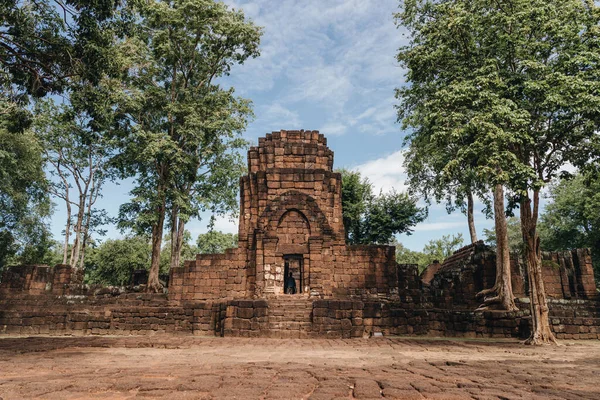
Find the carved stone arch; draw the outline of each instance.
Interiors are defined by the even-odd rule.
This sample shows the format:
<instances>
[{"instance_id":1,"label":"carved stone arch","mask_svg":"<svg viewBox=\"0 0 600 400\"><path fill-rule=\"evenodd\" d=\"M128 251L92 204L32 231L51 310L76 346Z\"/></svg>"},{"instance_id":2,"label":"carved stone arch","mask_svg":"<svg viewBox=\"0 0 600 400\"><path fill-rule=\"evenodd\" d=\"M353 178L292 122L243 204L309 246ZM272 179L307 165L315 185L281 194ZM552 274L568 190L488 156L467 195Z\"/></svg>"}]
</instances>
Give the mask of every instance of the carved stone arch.
<instances>
[{"instance_id":1,"label":"carved stone arch","mask_svg":"<svg viewBox=\"0 0 600 400\"><path fill-rule=\"evenodd\" d=\"M314 198L302 192L291 190L279 196L269 203L260 217L258 223L258 228L264 232L272 232L276 231L279 224L285 214L292 210L299 212L306 220L309 226L312 235L332 234L333 232L327 218L318 205Z\"/></svg>"},{"instance_id":2,"label":"carved stone arch","mask_svg":"<svg viewBox=\"0 0 600 400\"><path fill-rule=\"evenodd\" d=\"M298 214L299 218L305 223L309 234L310 234L311 230L311 226L310 222L306 216L302 211L297 208L289 208L282 214L278 221L277 226L279 228L287 217L291 214Z\"/></svg>"}]
</instances>

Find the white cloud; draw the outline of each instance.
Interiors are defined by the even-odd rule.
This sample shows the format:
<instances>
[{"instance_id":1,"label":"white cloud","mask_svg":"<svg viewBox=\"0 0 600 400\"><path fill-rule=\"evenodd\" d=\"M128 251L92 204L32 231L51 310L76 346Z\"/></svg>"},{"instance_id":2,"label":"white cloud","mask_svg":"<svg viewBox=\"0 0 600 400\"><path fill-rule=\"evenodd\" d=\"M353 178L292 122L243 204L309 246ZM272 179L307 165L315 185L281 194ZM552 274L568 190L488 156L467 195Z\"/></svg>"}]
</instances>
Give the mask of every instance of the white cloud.
<instances>
[{"instance_id":1,"label":"white cloud","mask_svg":"<svg viewBox=\"0 0 600 400\"><path fill-rule=\"evenodd\" d=\"M219 231L226 233L238 233L238 219L230 217L217 217L214 226L214 230Z\"/></svg>"},{"instance_id":2,"label":"white cloud","mask_svg":"<svg viewBox=\"0 0 600 400\"><path fill-rule=\"evenodd\" d=\"M403 166L404 160L404 151L400 150L382 158L376 159L360 165L352 169L359 171L363 177L367 177L373 186L375 193L379 193L379 191L388 192L394 189L398 191L405 191L407 188L406 181L407 175Z\"/></svg>"},{"instance_id":3,"label":"white cloud","mask_svg":"<svg viewBox=\"0 0 600 400\"><path fill-rule=\"evenodd\" d=\"M327 123L319 129L320 133L322 133L328 136L331 136L342 135L347 132L346 131L347 127L343 124L338 122L332 121Z\"/></svg>"},{"instance_id":4,"label":"white cloud","mask_svg":"<svg viewBox=\"0 0 600 400\"><path fill-rule=\"evenodd\" d=\"M393 92L394 87L402 85L403 73L394 57L398 49L406 40L394 24L393 15L398 9L397 0L305 0L301 1L287 0L224 0L226 4L241 10L258 25L264 27L264 34L261 40L261 56L236 67L226 82L231 83L243 96L261 94L269 98L270 103L293 109L317 109L311 116L318 119L317 125L337 128L333 134L347 133L350 129L342 129L340 121L348 128L355 126L353 132L380 135L396 131ZM306 120L310 125L315 126L312 121Z\"/></svg>"},{"instance_id":5,"label":"white cloud","mask_svg":"<svg viewBox=\"0 0 600 400\"><path fill-rule=\"evenodd\" d=\"M255 112L256 116L256 123L260 126L264 127L265 130L275 131L281 129L301 129L301 120L298 113L287 108L279 104L276 103L261 107Z\"/></svg>"}]
</instances>

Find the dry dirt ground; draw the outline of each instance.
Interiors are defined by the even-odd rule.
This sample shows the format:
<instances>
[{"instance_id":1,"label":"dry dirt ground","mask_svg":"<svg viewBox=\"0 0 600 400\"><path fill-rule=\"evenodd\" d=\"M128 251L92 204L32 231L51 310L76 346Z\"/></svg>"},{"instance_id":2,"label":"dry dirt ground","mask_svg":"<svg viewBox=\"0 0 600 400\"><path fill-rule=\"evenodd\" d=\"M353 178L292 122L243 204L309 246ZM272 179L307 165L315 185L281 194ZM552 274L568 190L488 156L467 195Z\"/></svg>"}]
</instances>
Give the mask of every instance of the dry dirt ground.
<instances>
[{"instance_id":1,"label":"dry dirt ground","mask_svg":"<svg viewBox=\"0 0 600 400\"><path fill-rule=\"evenodd\" d=\"M40 398L49 399L76 399L97 398L120 399L144 398L188 399L359 399L600 399L600 341L564 343L559 347L527 347L515 341L501 342L391 338L381 338L346 340L294 340L180 337L34 337L34 338L0 338L0 399Z\"/></svg>"}]
</instances>

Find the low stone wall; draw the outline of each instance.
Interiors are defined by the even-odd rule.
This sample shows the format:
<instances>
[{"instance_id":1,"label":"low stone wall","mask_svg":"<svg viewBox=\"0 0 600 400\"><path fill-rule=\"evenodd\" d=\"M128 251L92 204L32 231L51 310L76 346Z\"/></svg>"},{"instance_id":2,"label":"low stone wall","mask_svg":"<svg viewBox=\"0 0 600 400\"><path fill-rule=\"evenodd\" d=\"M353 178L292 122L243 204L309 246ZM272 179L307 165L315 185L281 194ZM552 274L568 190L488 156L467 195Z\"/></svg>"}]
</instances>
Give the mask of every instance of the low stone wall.
<instances>
[{"instance_id":1,"label":"low stone wall","mask_svg":"<svg viewBox=\"0 0 600 400\"><path fill-rule=\"evenodd\" d=\"M173 268L170 272L169 283L169 299L179 301L190 301L215 300L230 297L247 297L246 253L242 248L226 249L224 254L198 254L196 260L186 261L184 267Z\"/></svg>"},{"instance_id":2,"label":"low stone wall","mask_svg":"<svg viewBox=\"0 0 600 400\"><path fill-rule=\"evenodd\" d=\"M317 300L313 302L313 317L312 332L320 336L335 338L337 337L348 338L362 337L368 334L369 320L365 326L364 311L364 303L361 301L339 300Z\"/></svg>"},{"instance_id":3,"label":"low stone wall","mask_svg":"<svg viewBox=\"0 0 600 400\"><path fill-rule=\"evenodd\" d=\"M23 294L0 300L0 334L34 335L39 334L66 335L142 335L175 334L219 336L312 338L316 337L345 338L367 337L380 332L384 335L418 335L481 338L526 338L531 330L527 299L520 299L521 311L513 312L493 311L480 312L432 308L412 307L403 302L347 300L315 300L305 299L288 302L287 309L281 307L281 300L271 299L206 302L172 303L163 295L137 294L131 293L117 296L46 296ZM550 320L557 339L600 339L600 304L595 300L550 300Z\"/></svg>"},{"instance_id":4,"label":"low stone wall","mask_svg":"<svg viewBox=\"0 0 600 400\"><path fill-rule=\"evenodd\" d=\"M149 335L161 333L192 333L194 312L194 308L177 305L168 302L165 295L135 294L127 294L119 296L65 296L41 295L33 296L24 294L0 300L0 333L5 334L100 335L106 334L123 335Z\"/></svg>"},{"instance_id":5,"label":"low stone wall","mask_svg":"<svg viewBox=\"0 0 600 400\"><path fill-rule=\"evenodd\" d=\"M71 287L76 286L82 282L82 276L79 276L73 268L68 265L59 264L53 267L42 265L24 265L16 267L7 267L0 278L0 295L9 295L16 292L37 295L48 293L52 293L58 295L69 294L71 291Z\"/></svg>"},{"instance_id":6,"label":"low stone wall","mask_svg":"<svg viewBox=\"0 0 600 400\"><path fill-rule=\"evenodd\" d=\"M221 309L225 311L221 315L221 319L222 331L218 332L223 336L248 337L254 337L265 336L268 330L268 304L266 300L232 300L221 305Z\"/></svg>"}]
</instances>

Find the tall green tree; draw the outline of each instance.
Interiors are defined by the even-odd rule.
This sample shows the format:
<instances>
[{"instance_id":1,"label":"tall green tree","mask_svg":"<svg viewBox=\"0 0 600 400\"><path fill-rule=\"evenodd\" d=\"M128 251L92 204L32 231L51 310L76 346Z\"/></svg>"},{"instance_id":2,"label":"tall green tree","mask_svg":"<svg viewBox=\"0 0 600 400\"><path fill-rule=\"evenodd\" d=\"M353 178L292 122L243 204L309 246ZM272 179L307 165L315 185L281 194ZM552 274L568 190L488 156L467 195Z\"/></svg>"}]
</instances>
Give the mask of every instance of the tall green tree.
<instances>
[{"instance_id":1,"label":"tall green tree","mask_svg":"<svg viewBox=\"0 0 600 400\"><path fill-rule=\"evenodd\" d=\"M129 284L133 271L138 270L149 269L150 264L151 250L150 242L147 237L139 236L133 236L120 239L110 239L105 241L95 248L90 249L89 254L85 261L85 282L93 284L110 285L123 286Z\"/></svg>"},{"instance_id":2,"label":"tall green tree","mask_svg":"<svg viewBox=\"0 0 600 400\"><path fill-rule=\"evenodd\" d=\"M372 187L366 178L362 178L358 171L339 170L342 175L342 206L343 220L346 233L346 241L351 244L369 244L373 243L388 244L392 242L396 234L411 234L414 226L425 219L427 215L426 210L417 206L415 198L406 193L400 193L393 191L389 193L381 193L375 197L372 192Z\"/></svg>"},{"instance_id":3,"label":"tall green tree","mask_svg":"<svg viewBox=\"0 0 600 400\"><path fill-rule=\"evenodd\" d=\"M47 191L47 181L43 170L42 153L42 148L34 134L30 130L23 131L22 118L27 118L21 111L19 107L0 94L0 120L0 270L15 256L23 252L26 247L48 244L49 233L45 219L50 214L51 206Z\"/></svg>"},{"instance_id":4,"label":"tall green tree","mask_svg":"<svg viewBox=\"0 0 600 400\"><path fill-rule=\"evenodd\" d=\"M599 52L598 9L593 2L580 0L517 0L506 3L487 0L453 0L449 1L407 0L398 20L409 29L411 41L408 47L401 49L399 59L408 69L408 85L398 90L398 96L403 102L399 114L407 126L415 127L415 135L428 134L441 146L447 143L461 143L461 149L445 168L452 170L467 165L474 166L477 178L495 187L503 185L511 189L519 206L529 281L533 331L528 343L546 343L555 341L549 325L547 302L541 274L541 256L537 228L540 189L551 180L566 162L581 163L594 150L600 107Z\"/></svg>"},{"instance_id":5,"label":"tall green tree","mask_svg":"<svg viewBox=\"0 0 600 400\"><path fill-rule=\"evenodd\" d=\"M216 80L229 74L233 66L259 54L258 46L261 30L246 19L241 11L231 10L225 4L211 0L176 0L172 1L150 1L140 6L140 34L125 41L123 51L130 55L134 66L128 70L128 92L119 109L125 117L121 126L120 146L123 150L114 162L120 167L121 175L136 177L136 187L132 190L133 200L120 208L121 225L152 232L152 260L148 283L148 291L162 290L158 278L162 237L166 221L170 225L172 246L171 257L172 267L178 265L186 222L204 210L222 211L234 208L236 183L243 170L243 163L238 150L247 144L240 136L252 114L249 101L235 96L232 88L224 90Z\"/></svg>"},{"instance_id":6,"label":"tall green tree","mask_svg":"<svg viewBox=\"0 0 600 400\"><path fill-rule=\"evenodd\" d=\"M497 279L493 287L478 294L485 296L483 305L487 307L497 303L506 310L516 310L511 286L508 243L506 236L506 221L504 207L504 187L508 177L504 172L510 159L507 138L498 134L500 128L511 123L501 111L506 111L506 104L487 92L479 91L489 84L492 90L495 82L489 71L489 60L483 59L477 43L480 26L476 14L470 14L470 8L477 6L460 1L430 1L410 0L405 2L403 11L397 15L397 21L407 27L410 33L411 41L409 45L400 49L398 60L408 68L407 79L410 84L397 90L396 95L403 102L398 106L399 116L405 127L415 128L404 140L409 144L409 171L413 176L413 184L417 184L420 174L419 169L422 159L428 165L435 178L424 180L434 182L423 185L439 195L444 194L460 200L476 187L480 193L487 187L493 188L495 228L499 237L496 260ZM431 160L426 159L427 153L431 153ZM464 39L457 43L456 37Z\"/></svg>"},{"instance_id":7,"label":"tall green tree","mask_svg":"<svg viewBox=\"0 0 600 400\"><path fill-rule=\"evenodd\" d=\"M33 128L42 147L47 168L52 179L49 188L53 197L64 202L67 213L65 227L65 238L63 246L63 264L69 264L75 268L83 269L86 248L96 221L94 217L102 215L102 211L94 208L105 180L110 152L110 145L104 132L96 132L88 127L88 115L74 110L70 105L57 106L52 100L38 101ZM72 246L69 239L72 231L74 238Z\"/></svg>"},{"instance_id":8,"label":"tall green tree","mask_svg":"<svg viewBox=\"0 0 600 400\"><path fill-rule=\"evenodd\" d=\"M224 253L226 249L236 248L238 244L238 234L225 233L221 231L216 231L211 229L206 233L198 235L197 242L197 249L199 254L213 254Z\"/></svg>"}]
</instances>

